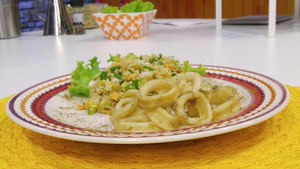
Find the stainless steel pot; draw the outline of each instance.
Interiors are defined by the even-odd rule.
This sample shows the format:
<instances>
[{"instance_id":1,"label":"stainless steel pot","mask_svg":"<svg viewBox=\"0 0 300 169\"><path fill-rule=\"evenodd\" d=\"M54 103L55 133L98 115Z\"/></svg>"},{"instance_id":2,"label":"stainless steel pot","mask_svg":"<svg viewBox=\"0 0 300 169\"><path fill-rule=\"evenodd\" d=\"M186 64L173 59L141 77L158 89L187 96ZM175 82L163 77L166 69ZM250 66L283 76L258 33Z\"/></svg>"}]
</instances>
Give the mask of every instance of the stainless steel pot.
<instances>
[{"instance_id":1,"label":"stainless steel pot","mask_svg":"<svg viewBox=\"0 0 300 169\"><path fill-rule=\"evenodd\" d=\"M20 35L21 31L19 16L19 0L0 0L0 39L12 38L17 37Z\"/></svg>"}]
</instances>

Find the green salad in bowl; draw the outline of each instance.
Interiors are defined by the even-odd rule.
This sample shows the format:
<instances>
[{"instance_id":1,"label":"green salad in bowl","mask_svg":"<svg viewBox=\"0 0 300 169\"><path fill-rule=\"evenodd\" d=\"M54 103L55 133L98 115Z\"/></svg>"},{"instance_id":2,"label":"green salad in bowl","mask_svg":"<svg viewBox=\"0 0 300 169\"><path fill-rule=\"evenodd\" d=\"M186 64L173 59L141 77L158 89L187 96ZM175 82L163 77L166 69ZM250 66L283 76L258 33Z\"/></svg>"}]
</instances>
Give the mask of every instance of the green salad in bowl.
<instances>
[{"instance_id":1,"label":"green salad in bowl","mask_svg":"<svg viewBox=\"0 0 300 169\"><path fill-rule=\"evenodd\" d=\"M153 3L148 1L144 2L141 0L137 0L133 1L129 2L131 3L126 3L125 5L120 8L116 6L109 6L105 7L102 11L102 13L127 13L144 12L151 11L155 8L154 7Z\"/></svg>"},{"instance_id":2,"label":"green salad in bowl","mask_svg":"<svg viewBox=\"0 0 300 169\"><path fill-rule=\"evenodd\" d=\"M157 12L157 9L154 9L154 5L150 2L145 2L141 0L136 0L126 4L120 8L115 6L108 6L98 13L94 13L93 15L100 27L107 37L107 39L122 40L136 40L142 38L147 34L149 27Z\"/></svg>"}]
</instances>

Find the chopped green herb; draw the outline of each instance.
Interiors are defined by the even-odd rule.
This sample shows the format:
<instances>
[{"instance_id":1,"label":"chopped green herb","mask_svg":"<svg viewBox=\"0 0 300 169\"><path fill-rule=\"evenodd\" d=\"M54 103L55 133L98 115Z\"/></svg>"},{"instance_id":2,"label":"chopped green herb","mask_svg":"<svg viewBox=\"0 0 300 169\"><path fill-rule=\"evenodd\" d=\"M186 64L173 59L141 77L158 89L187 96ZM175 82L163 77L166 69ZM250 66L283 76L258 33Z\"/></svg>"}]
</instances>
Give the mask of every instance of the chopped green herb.
<instances>
[{"instance_id":1,"label":"chopped green herb","mask_svg":"<svg viewBox=\"0 0 300 169\"><path fill-rule=\"evenodd\" d=\"M143 60L143 56L140 56L140 60Z\"/></svg>"},{"instance_id":2,"label":"chopped green herb","mask_svg":"<svg viewBox=\"0 0 300 169\"><path fill-rule=\"evenodd\" d=\"M135 80L133 80L132 85L135 89L139 90L139 80L137 79Z\"/></svg>"},{"instance_id":3,"label":"chopped green herb","mask_svg":"<svg viewBox=\"0 0 300 169\"><path fill-rule=\"evenodd\" d=\"M92 104L89 108L88 106L88 115L91 115L96 113L97 104L96 106L96 104Z\"/></svg>"},{"instance_id":4,"label":"chopped green herb","mask_svg":"<svg viewBox=\"0 0 300 169\"><path fill-rule=\"evenodd\" d=\"M133 80L131 84L130 82L130 84L125 86L124 89L124 91L126 91L130 89L135 89L139 90L139 86L144 84L146 81L145 79L135 79L137 80Z\"/></svg>"},{"instance_id":5,"label":"chopped green herb","mask_svg":"<svg viewBox=\"0 0 300 169\"><path fill-rule=\"evenodd\" d=\"M118 54L114 56L110 54L108 55L110 55L110 59L107 60L107 63L115 61L115 60L120 58L120 54Z\"/></svg>"},{"instance_id":6,"label":"chopped green herb","mask_svg":"<svg viewBox=\"0 0 300 169\"><path fill-rule=\"evenodd\" d=\"M160 60L162 59L162 54L159 54L158 57L148 59L150 60L148 61L152 64L159 61L159 64L163 64L162 63Z\"/></svg>"},{"instance_id":7,"label":"chopped green herb","mask_svg":"<svg viewBox=\"0 0 300 169\"><path fill-rule=\"evenodd\" d=\"M162 54L158 54L160 55L158 56L157 60L161 60L162 58Z\"/></svg>"},{"instance_id":8,"label":"chopped green herb","mask_svg":"<svg viewBox=\"0 0 300 169\"><path fill-rule=\"evenodd\" d=\"M190 65L188 61L184 61L184 72L194 72L198 73L202 76L204 76L206 73L207 68L202 66L201 63L198 68L194 68Z\"/></svg>"},{"instance_id":9,"label":"chopped green herb","mask_svg":"<svg viewBox=\"0 0 300 169\"><path fill-rule=\"evenodd\" d=\"M104 71L103 70L100 74L101 81L102 80L106 80L108 77L108 72Z\"/></svg>"},{"instance_id":10,"label":"chopped green herb","mask_svg":"<svg viewBox=\"0 0 300 169\"><path fill-rule=\"evenodd\" d=\"M150 58L149 61L152 65L154 62L156 62L156 59L154 58Z\"/></svg>"},{"instance_id":11,"label":"chopped green herb","mask_svg":"<svg viewBox=\"0 0 300 169\"><path fill-rule=\"evenodd\" d=\"M128 58L133 59L137 59L138 58L134 53L130 53L125 57Z\"/></svg>"},{"instance_id":12,"label":"chopped green herb","mask_svg":"<svg viewBox=\"0 0 300 169\"><path fill-rule=\"evenodd\" d=\"M151 71L154 71L155 69L151 67L145 65L142 67Z\"/></svg>"},{"instance_id":13,"label":"chopped green herb","mask_svg":"<svg viewBox=\"0 0 300 169\"><path fill-rule=\"evenodd\" d=\"M130 89L131 85L130 83L130 85L126 85L124 88L124 91L128 91Z\"/></svg>"},{"instance_id":14,"label":"chopped green herb","mask_svg":"<svg viewBox=\"0 0 300 169\"><path fill-rule=\"evenodd\" d=\"M114 66L116 67L111 67L110 70L110 72L114 73L115 71L116 70L121 68L121 66Z\"/></svg>"},{"instance_id":15,"label":"chopped green herb","mask_svg":"<svg viewBox=\"0 0 300 169\"><path fill-rule=\"evenodd\" d=\"M176 73L173 73L170 75L175 76L176 76Z\"/></svg>"},{"instance_id":16,"label":"chopped green herb","mask_svg":"<svg viewBox=\"0 0 300 169\"><path fill-rule=\"evenodd\" d=\"M121 80L122 78L122 72L118 72L120 73L115 73L114 76L119 79Z\"/></svg>"}]
</instances>

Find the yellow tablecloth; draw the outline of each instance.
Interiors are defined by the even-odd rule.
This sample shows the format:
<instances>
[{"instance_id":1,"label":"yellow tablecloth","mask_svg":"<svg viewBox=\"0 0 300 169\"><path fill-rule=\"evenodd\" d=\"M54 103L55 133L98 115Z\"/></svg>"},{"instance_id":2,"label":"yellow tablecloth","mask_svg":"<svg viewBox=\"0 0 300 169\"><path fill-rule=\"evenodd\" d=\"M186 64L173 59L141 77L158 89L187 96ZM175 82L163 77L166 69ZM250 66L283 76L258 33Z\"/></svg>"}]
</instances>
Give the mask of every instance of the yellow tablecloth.
<instances>
[{"instance_id":1,"label":"yellow tablecloth","mask_svg":"<svg viewBox=\"0 0 300 169\"><path fill-rule=\"evenodd\" d=\"M291 96L291 100L288 106L281 112L270 119L258 125L234 132L202 139L162 144L142 145L116 145L98 144L78 142L65 140L47 136L36 133L19 126L9 119L5 113L5 104L9 98L5 98L0 101L0 168L10 169L14 168L19 169L39 169L43 168L48 169L56 168L61 169L72 169L119 168L134 168L138 169L151 168L199 168L203 169L210 168L269 168L276 169L289 168L293 169L300 168L300 87L292 87L288 86Z\"/></svg>"}]
</instances>

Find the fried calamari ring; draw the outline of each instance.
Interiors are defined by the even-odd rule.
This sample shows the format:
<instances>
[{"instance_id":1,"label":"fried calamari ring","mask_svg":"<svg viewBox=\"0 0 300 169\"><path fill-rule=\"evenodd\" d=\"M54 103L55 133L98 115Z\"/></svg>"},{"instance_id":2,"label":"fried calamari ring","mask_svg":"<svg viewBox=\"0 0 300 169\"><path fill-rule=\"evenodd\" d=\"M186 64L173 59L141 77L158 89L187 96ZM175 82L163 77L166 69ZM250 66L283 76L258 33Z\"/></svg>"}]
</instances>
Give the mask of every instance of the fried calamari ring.
<instances>
[{"instance_id":1,"label":"fried calamari ring","mask_svg":"<svg viewBox=\"0 0 300 169\"><path fill-rule=\"evenodd\" d=\"M213 114L217 114L226 113L226 111L230 111L230 109L232 109L236 103L240 103L238 101L238 97L236 94L234 97L228 100L221 104L217 105L213 105L212 108Z\"/></svg>"},{"instance_id":2,"label":"fried calamari ring","mask_svg":"<svg viewBox=\"0 0 300 169\"><path fill-rule=\"evenodd\" d=\"M136 111L132 113L131 114L130 116L122 119L120 119L120 121L133 122L150 122L150 120L145 111L146 110L139 110L137 111Z\"/></svg>"},{"instance_id":3,"label":"fried calamari ring","mask_svg":"<svg viewBox=\"0 0 300 169\"><path fill-rule=\"evenodd\" d=\"M213 90L212 92L209 99L212 106L212 110L214 115L219 114L231 114L231 112L237 112L234 110L241 110L235 105L240 105L238 93L236 89L230 86L220 86Z\"/></svg>"},{"instance_id":4,"label":"fried calamari ring","mask_svg":"<svg viewBox=\"0 0 300 169\"><path fill-rule=\"evenodd\" d=\"M178 84L182 94L183 93L191 92L195 93L199 91L201 86L201 77L198 73L192 72L184 72L186 73L181 73L177 75L173 78Z\"/></svg>"},{"instance_id":5,"label":"fried calamari ring","mask_svg":"<svg viewBox=\"0 0 300 169\"><path fill-rule=\"evenodd\" d=\"M161 128L165 130L170 130L178 128L179 124L180 124L180 120L178 119L176 114L172 114L167 111L164 109L160 107L160 108L155 109L147 112L148 117L149 117L154 124Z\"/></svg>"},{"instance_id":6,"label":"fried calamari ring","mask_svg":"<svg viewBox=\"0 0 300 169\"><path fill-rule=\"evenodd\" d=\"M115 108L112 115L112 121L115 122L115 121L126 117L133 112L136 108L137 104L137 100L133 98L124 98L120 100L115 107Z\"/></svg>"},{"instance_id":7,"label":"fried calamari ring","mask_svg":"<svg viewBox=\"0 0 300 169\"><path fill-rule=\"evenodd\" d=\"M174 102L177 98L179 94L179 92L178 88L172 81L166 80L153 80L148 82L140 89L140 93L138 94L138 98L140 102L140 106L146 108L151 108L169 105L170 104Z\"/></svg>"},{"instance_id":8,"label":"fried calamari ring","mask_svg":"<svg viewBox=\"0 0 300 169\"><path fill-rule=\"evenodd\" d=\"M127 91L122 95L122 98L133 98L137 96L138 92L139 91L135 89L131 89Z\"/></svg>"},{"instance_id":9,"label":"fried calamari ring","mask_svg":"<svg viewBox=\"0 0 300 169\"><path fill-rule=\"evenodd\" d=\"M179 117L184 124L195 125L199 125L207 123L211 121L212 119L212 111L209 103L205 96L201 93L199 92L195 94L189 93L187 93L181 96L177 99L176 106L176 112ZM189 101L190 100L194 100L194 105L198 113L198 116L196 117L189 117L187 112L190 111L186 108Z\"/></svg>"},{"instance_id":10,"label":"fried calamari ring","mask_svg":"<svg viewBox=\"0 0 300 169\"><path fill-rule=\"evenodd\" d=\"M209 102L212 104L214 104L218 105L223 103L229 100L236 95L238 95L238 93L236 89L230 86L217 86L216 88L211 91L209 98Z\"/></svg>"},{"instance_id":11,"label":"fried calamari ring","mask_svg":"<svg viewBox=\"0 0 300 169\"><path fill-rule=\"evenodd\" d=\"M241 110L241 106L239 101L238 100L235 104L231 105L230 109L225 110L224 112L216 113L213 112L213 121L216 121L224 119L235 114Z\"/></svg>"}]
</instances>

